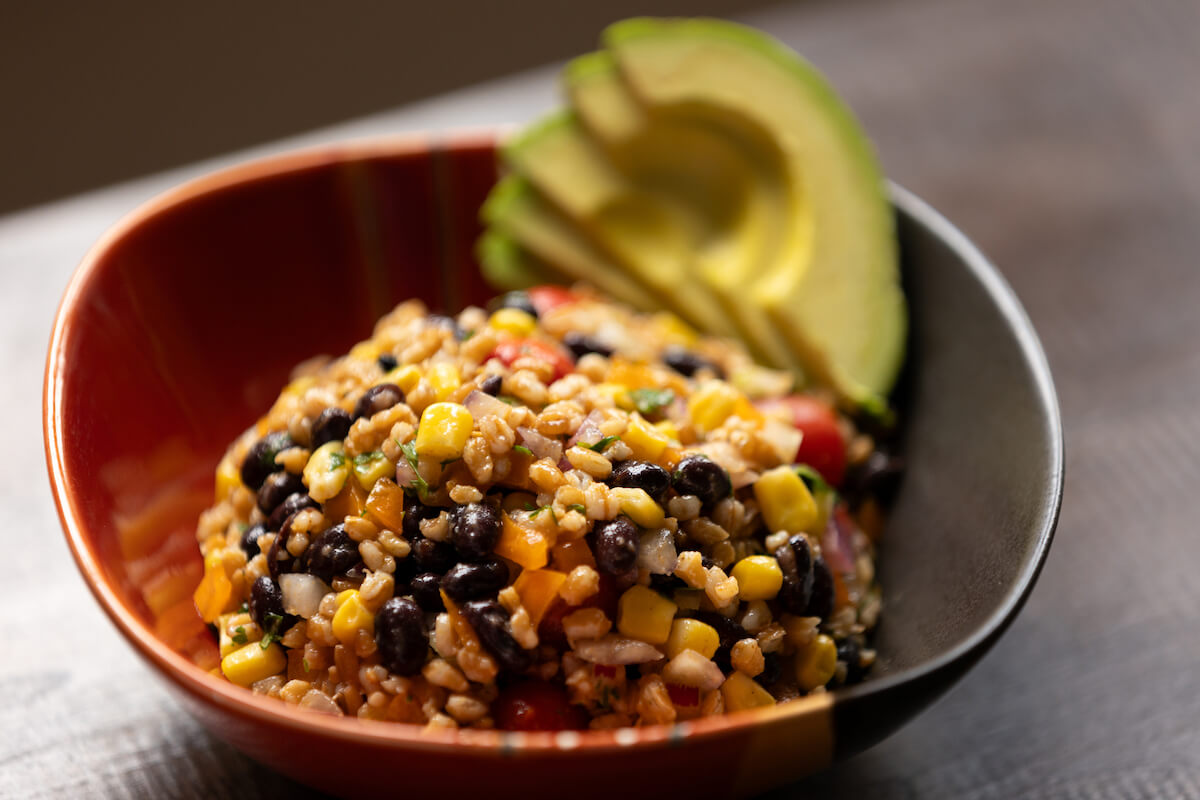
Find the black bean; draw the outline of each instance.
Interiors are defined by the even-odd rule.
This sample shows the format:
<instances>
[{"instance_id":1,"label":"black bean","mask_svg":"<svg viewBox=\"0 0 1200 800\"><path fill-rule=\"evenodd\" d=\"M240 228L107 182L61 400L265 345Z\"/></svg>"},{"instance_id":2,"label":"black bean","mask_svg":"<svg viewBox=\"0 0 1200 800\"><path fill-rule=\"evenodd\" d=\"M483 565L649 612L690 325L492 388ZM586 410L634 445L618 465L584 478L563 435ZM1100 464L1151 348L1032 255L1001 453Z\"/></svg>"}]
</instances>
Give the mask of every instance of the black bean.
<instances>
[{"instance_id":1,"label":"black bean","mask_svg":"<svg viewBox=\"0 0 1200 800\"><path fill-rule=\"evenodd\" d=\"M862 648L858 640L854 636L840 641L837 645L837 654L838 660L846 664L845 684L850 684L860 682L867 671L862 664Z\"/></svg>"},{"instance_id":2,"label":"black bean","mask_svg":"<svg viewBox=\"0 0 1200 800\"><path fill-rule=\"evenodd\" d=\"M248 603L248 608L251 618L266 631L268 626L267 615L275 615L280 618L280 622L275 623L278 628L285 614L281 589L276 581L266 575L257 579L252 586ZM283 630L276 630L275 633L282 634Z\"/></svg>"},{"instance_id":3,"label":"black bean","mask_svg":"<svg viewBox=\"0 0 1200 800\"><path fill-rule=\"evenodd\" d=\"M310 508L320 509L320 505L301 488L300 490L290 495L276 507L269 517L267 525L268 529L273 531L279 530L286 519L299 511Z\"/></svg>"},{"instance_id":4,"label":"black bean","mask_svg":"<svg viewBox=\"0 0 1200 800\"><path fill-rule=\"evenodd\" d=\"M302 557L302 569L310 574L314 575L329 583L336 577L344 577L356 566L361 563L358 545L346 531L344 525L338 524L321 533L312 541Z\"/></svg>"},{"instance_id":5,"label":"black bean","mask_svg":"<svg viewBox=\"0 0 1200 800\"><path fill-rule=\"evenodd\" d=\"M284 471L278 471L267 477L257 494L257 505L264 514L269 516L291 495L305 492L305 488L299 475Z\"/></svg>"},{"instance_id":6,"label":"black bean","mask_svg":"<svg viewBox=\"0 0 1200 800\"><path fill-rule=\"evenodd\" d=\"M814 616L825 620L832 614L835 602L835 589L832 574L822 557L817 557L813 563L813 579L812 596L805 611L804 616Z\"/></svg>"},{"instance_id":7,"label":"black bean","mask_svg":"<svg viewBox=\"0 0 1200 800\"><path fill-rule=\"evenodd\" d=\"M388 372L394 369L398 366L398 361L396 357L389 353L384 353L377 357L377 362L383 372Z\"/></svg>"},{"instance_id":8,"label":"black bean","mask_svg":"<svg viewBox=\"0 0 1200 800\"><path fill-rule=\"evenodd\" d=\"M497 310L501 308L514 308L525 312L537 319L538 313L530 297L525 291L519 290L515 290L506 293L489 304L489 310Z\"/></svg>"},{"instance_id":9,"label":"black bean","mask_svg":"<svg viewBox=\"0 0 1200 800\"><path fill-rule=\"evenodd\" d=\"M807 541L804 537L796 535L776 550L775 556L783 574L783 581L778 600L783 609L789 613L799 615L804 614L811 600L814 580L812 564L813 560L812 553Z\"/></svg>"},{"instance_id":10,"label":"black bean","mask_svg":"<svg viewBox=\"0 0 1200 800\"><path fill-rule=\"evenodd\" d=\"M489 374L480 384L480 391L492 396L497 396L501 391L503 380L502 376L495 374Z\"/></svg>"},{"instance_id":11,"label":"black bean","mask_svg":"<svg viewBox=\"0 0 1200 800\"><path fill-rule=\"evenodd\" d=\"M405 492L404 515L402 526L402 535L412 543L422 537L419 525L421 521L435 518L441 513L441 508L424 505L414 492Z\"/></svg>"},{"instance_id":12,"label":"black bean","mask_svg":"<svg viewBox=\"0 0 1200 800\"><path fill-rule=\"evenodd\" d=\"M261 524L257 524L247 528L243 533L240 544L241 548L246 554L248 559L252 558L261 552L258 543L258 538L267 532L265 527Z\"/></svg>"},{"instance_id":13,"label":"black bean","mask_svg":"<svg viewBox=\"0 0 1200 800\"><path fill-rule=\"evenodd\" d=\"M745 629L734 620L715 612L707 611L685 611L680 614L701 621L715 628L719 637L719 647L712 660L724 671L728 672L732 669L731 660L731 649L736 642L749 636Z\"/></svg>"},{"instance_id":14,"label":"black bean","mask_svg":"<svg viewBox=\"0 0 1200 800\"><path fill-rule=\"evenodd\" d=\"M654 590L662 594L669 596L676 590L686 588L688 584L680 578L672 574L652 574L650 576L650 587Z\"/></svg>"},{"instance_id":15,"label":"black bean","mask_svg":"<svg viewBox=\"0 0 1200 800\"><path fill-rule=\"evenodd\" d=\"M625 461L617 464L610 475L608 482L610 486L643 489L656 502L662 505L665 501L667 492L671 485L671 476L664 468L653 463L641 461Z\"/></svg>"},{"instance_id":16,"label":"black bean","mask_svg":"<svg viewBox=\"0 0 1200 800\"><path fill-rule=\"evenodd\" d=\"M614 352L612 348L592 337L580 333L570 332L563 337L562 342L572 353L576 359L590 353L595 353L609 358Z\"/></svg>"},{"instance_id":17,"label":"black bean","mask_svg":"<svg viewBox=\"0 0 1200 800\"><path fill-rule=\"evenodd\" d=\"M428 647L428 638L424 624L424 615L418 604L408 598L392 597L381 607L375 618L375 637L383 665L390 671L399 675L409 676L417 674L425 663Z\"/></svg>"},{"instance_id":18,"label":"black bean","mask_svg":"<svg viewBox=\"0 0 1200 800\"><path fill-rule=\"evenodd\" d=\"M425 538L421 538L412 544L411 557L422 571L435 573L440 575L446 573L458 560L457 552L452 545L447 542L440 542Z\"/></svg>"},{"instance_id":19,"label":"black bean","mask_svg":"<svg viewBox=\"0 0 1200 800\"><path fill-rule=\"evenodd\" d=\"M356 405L354 415L354 419L366 417L368 418L382 411L389 409L401 402L404 398L403 392L397 385L390 383L384 383L373 386L365 392Z\"/></svg>"},{"instance_id":20,"label":"black bean","mask_svg":"<svg viewBox=\"0 0 1200 800\"><path fill-rule=\"evenodd\" d=\"M415 576L410 582L410 591L414 599L424 612L436 612L444 610L444 604L439 591L441 578L436 573L422 573Z\"/></svg>"},{"instance_id":21,"label":"black bean","mask_svg":"<svg viewBox=\"0 0 1200 800\"><path fill-rule=\"evenodd\" d=\"M311 434L311 449L315 449L331 441L339 441L344 440L348 433L352 424L352 419L349 413L339 407L329 407L322 411L313 424Z\"/></svg>"},{"instance_id":22,"label":"black bean","mask_svg":"<svg viewBox=\"0 0 1200 800\"><path fill-rule=\"evenodd\" d=\"M482 559L489 555L500 538L502 523L500 514L493 506L481 503L472 503L464 505L458 505L452 510L450 520L450 540L464 558L471 559Z\"/></svg>"},{"instance_id":23,"label":"black bean","mask_svg":"<svg viewBox=\"0 0 1200 800\"><path fill-rule=\"evenodd\" d=\"M721 466L702 455L688 455L679 462L673 475L673 486L680 495L693 495L699 498L704 506L709 507L732 493L731 477Z\"/></svg>"},{"instance_id":24,"label":"black bean","mask_svg":"<svg viewBox=\"0 0 1200 800\"><path fill-rule=\"evenodd\" d=\"M450 331L454 333L456 339L460 340L464 339L465 333L454 318L445 315L437 314L431 314L427 319L427 324L431 327L435 327Z\"/></svg>"},{"instance_id":25,"label":"black bean","mask_svg":"<svg viewBox=\"0 0 1200 800\"><path fill-rule=\"evenodd\" d=\"M780 657L778 653L773 652L764 654L764 668L762 672L753 679L766 688L770 688L772 684L779 680L782 675L782 666Z\"/></svg>"},{"instance_id":26,"label":"black bean","mask_svg":"<svg viewBox=\"0 0 1200 800\"><path fill-rule=\"evenodd\" d=\"M718 377L723 377L723 371L718 365L694 352L680 347L667 347L662 356L663 362L673 370L687 377L692 377L702 369L709 369Z\"/></svg>"},{"instance_id":27,"label":"black bean","mask_svg":"<svg viewBox=\"0 0 1200 800\"><path fill-rule=\"evenodd\" d=\"M508 631L509 614L494 600L476 600L464 604L461 608L463 615L474 630L484 647L497 658L503 668L516 673L523 672L529 667L532 661L531 653L520 646Z\"/></svg>"},{"instance_id":28,"label":"black bean","mask_svg":"<svg viewBox=\"0 0 1200 800\"><path fill-rule=\"evenodd\" d=\"M275 432L266 435L251 446L245 457L241 466L241 479L245 485L255 490L259 489L268 476L276 471L275 458L279 453L293 446L294 442L286 432Z\"/></svg>"},{"instance_id":29,"label":"black bean","mask_svg":"<svg viewBox=\"0 0 1200 800\"><path fill-rule=\"evenodd\" d=\"M853 507L857 507L867 499L874 499L886 508L894 501L904 474L904 461L899 457L875 450L864 462L852 466L847 470L844 482L843 493Z\"/></svg>"},{"instance_id":30,"label":"black bean","mask_svg":"<svg viewBox=\"0 0 1200 800\"><path fill-rule=\"evenodd\" d=\"M493 597L506 585L508 578L508 569L502 561L493 558L486 561L458 563L448 570L441 579L440 588L453 600L460 603L466 601Z\"/></svg>"},{"instance_id":31,"label":"black bean","mask_svg":"<svg viewBox=\"0 0 1200 800\"><path fill-rule=\"evenodd\" d=\"M597 566L600 571L616 576L623 576L636 566L638 551L638 527L626 517L620 516L615 519L596 523L593 532L595 544L594 550Z\"/></svg>"}]
</instances>

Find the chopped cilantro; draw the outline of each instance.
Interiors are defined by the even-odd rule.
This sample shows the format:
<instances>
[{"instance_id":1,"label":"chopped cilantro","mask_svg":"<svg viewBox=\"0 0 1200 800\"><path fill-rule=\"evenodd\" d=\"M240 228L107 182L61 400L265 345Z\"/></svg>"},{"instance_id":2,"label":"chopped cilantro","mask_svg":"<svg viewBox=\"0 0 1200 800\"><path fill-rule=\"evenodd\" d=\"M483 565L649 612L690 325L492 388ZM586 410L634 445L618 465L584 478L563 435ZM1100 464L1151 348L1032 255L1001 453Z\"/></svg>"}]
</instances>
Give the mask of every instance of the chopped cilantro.
<instances>
[{"instance_id":1,"label":"chopped cilantro","mask_svg":"<svg viewBox=\"0 0 1200 800\"><path fill-rule=\"evenodd\" d=\"M248 602L243 602L239 608L237 613L248 613L249 609L248 608Z\"/></svg>"},{"instance_id":2,"label":"chopped cilantro","mask_svg":"<svg viewBox=\"0 0 1200 800\"><path fill-rule=\"evenodd\" d=\"M521 445L514 445L513 450L517 452L521 453L525 455L532 456L532 451L528 447Z\"/></svg>"},{"instance_id":3,"label":"chopped cilantro","mask_svg":"<svg viewBox=\"0 0 1200 800\"><path fill-rule=\"evenodd\" d=\"M547 505L536 507L528 503L526 505L526 509L529 513L529 518L534 519L544 511L549 511L552 519L556 525L559 521L551 505Z\"/></svg>"},{"instance_id":4,"label":"chopped cilantro","mask_svg":"<svg viewBox=\"0 0 1200 800\"><path fill-rule=\"evenodd\" d=\"M355 465L361 467L371 463L386 456L380 451L371 451L373 452L363 453L354 457L354 461Z\"/></svg>"},{"instance_id":5,"label":"chopped cilantro","mask_svg":"<svg viewBox=\"0 0 1200 800\"><path fill-rule=\"evenodd\" d=\"M567 506L568 510L575 511L581 514L586 514L586 510L585 506L581 504L575 503Z\"/></svg>"},{"instance_id":6,"label":"chopped cilantro","mask_svg":"<svg viewBox=\"0 0 1200 800\"><path fill-rule=\"evenodd\" d=\"M497 399L511 406L519 405L519 401L515 398L510 396L504 395L498 395Z\"/></svg>"},{"instance_id":7,"label":"chopped cilantro","mask_svg":"<svg viewBox=\"0 0 1200 800\"><path fill-rule=\"evenodd\" d=\"M667 389L643 388L632 390L629 395L639 413L646 417L651 417L659 412L673 401L675 397L674 391Z\"/></svg>"},{"instance_id":8,"label":"chopped cilantro","mask_svg":"<svg viewBox=\"0 0 1200 800\"><path fill-rule=\"evenodd\" d=\"M620 436L612 435L605 437L593 444L584 444L580 445L601 454L612 444L620 438Z\"/></svg>"},{"instance_id":9,"label":"chopped cilantro","mask_svg":"<svg viewBox=\"0 0 1200 800\"><path fill-rule=\"evenodd\" d=\"M414 440L399 446L406 459L412 468L415 476L411 484L418 492L419 496L423 499L430 493L430 487L428 483L420 474L418 468L418 458Z\"/></svg>"},{"instance_id":10,"label":"chopped cilantro","mask_svg":"<svg viewBox=\"0 0 1200 800\"><path fill-rule=\"evenodd\" d=\"M234 644L243 645L248 641L244 626L238 626L235 630L235 635L231 637Z\"/></svg>"},{"instance_id":11,"label":"chopped cilantro","mask_svg":"<svg viewBox=\"0 0 1200 800\"><path fill-rule=\"evenodd\" d=\"M307 658L302 658L302 666L305 673L312 672L310 664Z\"/></svg>"},{"instance_id":12,"label":"chopped cilantro","mask_svg":"<svg viewBox=\"0 0 1200 800\"><path fill-rule=\"evenodd\" d=\"M345 465L345 457L343 453L339 452L332 452L329 457L329 464L328 471L332 472L340 468Z\"/></svg>"},{"instance_id":13,"label":"chopped cilantro","mask_svg":"<svg viewBox=\"0 0 1200 800\"><path fill-rule=\"evenodd\" d=\"M797 464L793 467L797 474L804 482L810 491L816 493L823 493L832 491L832 487L828 484L818 471L806 464Z\"/></svg>"},{"instance_id":14,"label":"chopped cilantro","mask_svg":"<svg viewBox=\"0 0 1200 800\"><path fill-rule=\"evenodd\" d=\"M279 639L281 635L280 629L283 623L283 617L277 614L267 612L265 616L264 625L264 634L260 644L261 649L266 650L271 644Z\"/></svg>"},{"instance_id":15,"label":"chopped cilantro","mask_svg":"<svg viewBox=\"0 0 1200 800\"><path fill-rule=\"evenodd\" d=\"M459 341L465 342L469 340L477 334L477 330L468 330L463 333Z\"/></svg>"}]
</instances>

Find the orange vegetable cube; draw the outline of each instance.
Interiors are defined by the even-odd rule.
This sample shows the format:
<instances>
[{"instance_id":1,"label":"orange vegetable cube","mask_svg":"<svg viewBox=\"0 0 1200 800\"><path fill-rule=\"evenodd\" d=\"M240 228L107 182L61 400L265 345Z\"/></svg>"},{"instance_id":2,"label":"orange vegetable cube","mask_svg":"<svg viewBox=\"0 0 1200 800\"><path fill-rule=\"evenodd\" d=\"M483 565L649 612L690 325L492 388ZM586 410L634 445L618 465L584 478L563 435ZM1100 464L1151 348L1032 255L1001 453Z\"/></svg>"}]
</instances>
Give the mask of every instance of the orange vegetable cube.
<instances>
[{"instance_id":1,"label":"orange vegetable cube","mask_svg":"<svg viewBox=\"0 0 1200 800\"><path fill-rule=\"evenodd\" d=\"M324 509L324 516L335 523L340 522L348 516L361 516L366 508L367 494L356 481L347 481L342 490L337 495L326 502Z\"/></svg>"},{"instance_id":2,"label":"orange vegetable cube","mask_svg":"<svg viewBox=\"0 0 1200 800\"><path fill-rule=\"evenodd\" d=\"M193 596L196 609L205 623L213 623L224 611L232 594L232 586L223 564L220 551L214 549L205 559L205 573Z\"/></svg>"},{"instance_id":3,"label":"orange vegetable cube","mask_svg":"<svg viewBox=\"0 0 1200 800\"><path fill-rule=\"evenodd\" d=\"M374 484L365 504L366 510L373 519L392 531L401 531L404 514L404 492L394 481L388 478L381 478Z\"/></svg>"},{"instance_id":4,"label":"orange vegetable cube","mask_svg":"<svg viewBox=\"0 0 1200 800\"><path fill-rule=\"evenodd\" d=\"M527 570L540 569L548 563L548 543L542 532L530 526L522 524L506 513L503 517L502 533L494 551L497 555L515 562Z\"/></svg>"},{"instance_id":5,"label":"orange vegetable cube","mask_svg":"<svg viewBox=\"0 0 1200 800\"><path fill-rule=\"evenodd\" d=\"M584 566L595 567L594 557L585 540L579 539L557 544L553 549L553 563L555 568L567 574L577 566Z\"/></svg>"},{"instance_id":6,"label":"orange vegetable cube","mask_svg":"<svg viewBox=\"0 0 1200 800\"><path fill-rule=\"evenodd\" d=\"M522 604L528 612L535 627L539 624L546 611L555 600L559 589L567 577L564 573L546 569L525 569L514 582L514 588L521 597Z\"/></svg>"}]
</instances>

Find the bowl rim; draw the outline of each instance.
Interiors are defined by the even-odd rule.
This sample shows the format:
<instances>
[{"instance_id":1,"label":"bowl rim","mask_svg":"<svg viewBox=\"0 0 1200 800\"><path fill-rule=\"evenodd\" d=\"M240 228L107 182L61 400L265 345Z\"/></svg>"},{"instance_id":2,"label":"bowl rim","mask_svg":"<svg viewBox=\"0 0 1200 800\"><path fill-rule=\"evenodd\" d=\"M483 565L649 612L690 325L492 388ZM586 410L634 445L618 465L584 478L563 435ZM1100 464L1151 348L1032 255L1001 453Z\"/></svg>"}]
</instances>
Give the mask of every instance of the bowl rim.
<instances>
[{"instance_id":1,"label":"bowl rim","mask_svg":"<svg viewBox=\"0 0 1200 800\"><path fill-rule=\"evenodd\" d=\"M1030 321L1009 285L982 253L960 230L920 198L894 183L887 183L893 208L948 246L982 285L1016 337L1021 352L1031 372L1050 435L1051 484L1040 515L1043 522L1016 583L1006 593L996 610L963 641L931 660L875 680L774 706L674 723L606 731L525 732L461 729L429 731L422 726L368 721L303 712L209 675L182 655L159 645L156 635L117 597L83 531L65 464L65 442L62 417L64 360L63 349L78 307L112 246L155 216L194 199L239 185L321 166L379 156L402 156L494 145L505 129L493 127L434 133L420 132L312 147L255 159L197 177L147 200L116 223L88 250L70 279L56 312L47 354L43 388L43 438L49 478L60 522L75 563L97 602L134 649L162 675L173 688L231 714L305 735L330 737L347 742L446 753L557 756L581 749L596 753L628 749L677 746L683 741L720 737L768 723L827 713L837 703L885 692L982 653L1000 636L1029 596L1047 556L1061 508L1064 474L1064 448L1061 415L1047 359Z\"/></svg>"}]
</instances>

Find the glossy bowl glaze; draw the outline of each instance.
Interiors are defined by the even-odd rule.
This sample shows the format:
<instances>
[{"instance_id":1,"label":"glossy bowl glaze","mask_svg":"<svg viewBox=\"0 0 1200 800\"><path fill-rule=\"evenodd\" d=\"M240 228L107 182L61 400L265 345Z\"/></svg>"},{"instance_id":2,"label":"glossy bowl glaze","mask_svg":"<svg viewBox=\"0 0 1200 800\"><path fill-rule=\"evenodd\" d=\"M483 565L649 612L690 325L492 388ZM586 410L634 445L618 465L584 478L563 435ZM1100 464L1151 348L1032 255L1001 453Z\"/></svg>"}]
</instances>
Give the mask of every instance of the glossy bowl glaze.
<instances>
[{"instance_id":1,"label":"glossy bowl glaze","mask_svg":"<svg viewBox=\"0 0 1200 800\"><path fill-rule=\"evenodd\" d=\"M191 658L212 645L190 599L202 571L194 535L196 515L211 501L214 466L227 443L267 409L294 364L316 353L340 353L369 334L376 318L403 298L415 297L448 311L489 297L472 256L479 205L496 177L494 139L488 136L386 141L279 156L199 179L148 203L116 226L89 252L67 288L52 333L44 386L44 438L51 483L67 539L86 582L115 625L207 729L252 757L304 782L339 795L479 792L490 799L565 788L573 798L694 793L742 796L799 778L883 738L948 689L1001 635L1030 592L1051 541L1061 498L1063 458L1059 412L1045 359L1028 320L1003 280L969 242L937 213L903 190L894 191L912 321L909 361L900 395L909 470L879 556L886 608L876 640L880 658L867 683L771 708L667 726L585 733L421 732L419 727L324 717L252 695L197 668Z\"/></svg>"}]
</instances>

